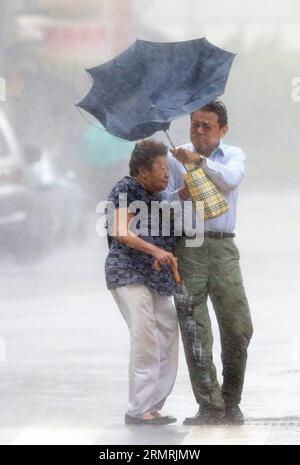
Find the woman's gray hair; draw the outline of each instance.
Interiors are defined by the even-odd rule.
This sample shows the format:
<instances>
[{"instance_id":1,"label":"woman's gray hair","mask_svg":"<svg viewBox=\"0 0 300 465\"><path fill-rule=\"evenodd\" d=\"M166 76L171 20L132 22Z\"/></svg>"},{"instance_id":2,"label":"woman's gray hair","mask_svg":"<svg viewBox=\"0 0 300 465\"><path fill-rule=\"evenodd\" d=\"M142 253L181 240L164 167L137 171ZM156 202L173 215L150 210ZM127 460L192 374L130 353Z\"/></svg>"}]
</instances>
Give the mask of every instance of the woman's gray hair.
<instances>
[{"instance_id":1,"label":"woman's gray hair","mask_svg":"<svg viewBox=\"0 0 300 465\"><path fill-rule=\"evenodd\" d=\"M132 176L137 176L141 167L144 167L149 170L151 169L156 158L160 156L166 156L168 151L168 147L164 144L156 141L153 139L144 139L136 144L131 156L129 164L130 174Z\"/></svg>"}]
</instances>

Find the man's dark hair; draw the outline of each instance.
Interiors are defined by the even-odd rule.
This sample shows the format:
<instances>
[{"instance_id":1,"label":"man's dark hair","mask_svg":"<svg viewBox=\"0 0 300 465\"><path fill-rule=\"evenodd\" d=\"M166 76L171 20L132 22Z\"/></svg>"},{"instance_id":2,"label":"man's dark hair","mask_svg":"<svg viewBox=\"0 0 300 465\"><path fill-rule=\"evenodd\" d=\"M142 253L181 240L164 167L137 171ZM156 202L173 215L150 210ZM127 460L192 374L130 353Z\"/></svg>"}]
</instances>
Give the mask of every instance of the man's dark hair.
<instances>
[{"instance_id":1,"label":"man's dark hair","mask_svg":"<svg viewBox=\"0 0 300 465\"><path fill-rule=\"evenodd\" d=\"M156 141L152 139L145 139L140 142L136 144L134 149L131 155L131 158L129 163L130 175L134 176L138 175L140 167L144 167L149 170L152 168L154 162L157 157L167 155L168 147L164 144Z\"/></svg>"},{"instance_id":2,"label":"man's dark hair","mask_svg":"<svg viewBox=\"0 0 300 465\"><path fill-rule=\"evenodd\" d=\"M224 127L228 124L228 120L227 111L226 107L223 102L222 102L218 100L209 103L202 107L198 110L197 111L201 111L214 112L218 117L218 122L220 127ZM196 111L190 115L192 116Z\"/></svg>"}]
</instances>

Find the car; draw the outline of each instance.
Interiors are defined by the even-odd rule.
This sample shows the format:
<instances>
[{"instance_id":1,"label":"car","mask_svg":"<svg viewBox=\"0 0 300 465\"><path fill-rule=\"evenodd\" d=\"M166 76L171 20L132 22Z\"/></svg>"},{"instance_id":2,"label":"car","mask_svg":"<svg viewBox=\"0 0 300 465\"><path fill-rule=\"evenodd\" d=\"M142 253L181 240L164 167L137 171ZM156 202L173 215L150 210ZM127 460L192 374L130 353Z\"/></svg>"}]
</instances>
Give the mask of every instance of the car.
<instances>
[{"instance_id":1,"label":"car","mask_svg":"<svg viewBox=\"0 0 300 465\"><path fill-rule=\"evenodd\" d=\"M42 256L55 247L66 244L73 240L80 241L85 235L86 198L74 171L71 169L63 173L56 173L51 161L55 158L47 147L40 148L34 145L24 147L19 143L18 138L6 114L0 110L0 251L8 253L16 258L28 261Z\"/></svg>"},{"instance_id":2,"label":"car","mask_svg":"<svg viewBox=\"0 0 300 465\"><path fill-rule=\"evenodd\" d=\"M43 204L36 188L31 181L30 166L27 161L25 154L19 142L16 134L7 116L4 112L0 111L0 248L2 252L12 255L17 259L34 259L41 256L50 244L51 228L51 220L48 215L42 214Z\"/></svg>"},{"instance_id":3,"label":"car","mask_svg":"<svg viewBox=\"0 0 300 465\"><path fill-rule=\"evenodd\" d=\"M0 111L0 234L1 248L6 250L14 246L18 245L17 249L22 249L23 242L29 226L30 216L30 212L32 209L32 193L26 182L26 168L16 136L6 114Z\"/></svg>"}]
</instances>

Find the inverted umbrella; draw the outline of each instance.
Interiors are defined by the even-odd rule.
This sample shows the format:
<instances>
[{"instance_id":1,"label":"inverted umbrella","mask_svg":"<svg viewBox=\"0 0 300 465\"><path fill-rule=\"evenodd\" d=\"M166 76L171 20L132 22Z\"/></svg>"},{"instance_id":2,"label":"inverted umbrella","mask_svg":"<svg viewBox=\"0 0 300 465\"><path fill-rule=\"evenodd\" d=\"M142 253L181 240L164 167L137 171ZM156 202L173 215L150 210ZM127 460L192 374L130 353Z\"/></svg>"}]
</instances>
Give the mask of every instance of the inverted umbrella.
<instances>
[{"instance_id":1,"label":"inverted umbrella","mask_svg":"<svg viewBox=\"0 0 300 465\"><path fill-rule=\"evenodd\" d=\"M172 120L184 114L193 112L223 94L231 65L235 55L213 45L204 38L189 41L170 43L157 43L138 40L126 50L114 59L99 66L87 70L93 81L93 85L86 97L76 105L90 113L101 122L107 131L114 135L127 140L137 140L150 136L159 130L167 131Z\"/></svg>"}]
</instances>

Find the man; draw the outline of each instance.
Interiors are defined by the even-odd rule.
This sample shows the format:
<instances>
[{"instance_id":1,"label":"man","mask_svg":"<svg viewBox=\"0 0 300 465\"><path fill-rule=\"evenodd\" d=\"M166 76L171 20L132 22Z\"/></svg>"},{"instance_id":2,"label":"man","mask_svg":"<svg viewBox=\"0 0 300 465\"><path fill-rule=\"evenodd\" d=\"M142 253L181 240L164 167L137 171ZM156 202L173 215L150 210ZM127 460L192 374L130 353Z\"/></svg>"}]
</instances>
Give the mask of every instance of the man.
<instances>
[{"instance_id":1,"label":"man","mask_svg":"<svg viewBox=\"0 0 300 465\"><path fill-rule=\"evenodd\" d=\"M204 224L204 241L200 247L185 247L185 236L179 239L177 249L179 269L187 289L195 298L194 318L197 322L210 378L210 389L204 386L196 363L187 329L185 318L178 309L178 316L184 348L194 395L199 405L199 411L194 417L186 418L184 424L190 425L227 423L240 424L244 422L243 415L239 407L243 387L248 345L252 335L252 326L249 308L243 284L239 263L239 251L233 240L236 220L236 211L239 185L245 175L245 156L241 149L224 144L222 139L228 131L227 112L223 103L214 101L191 114L190 143L172 151L173 155L169 155L170 177L167 193L169 200L187 200L190 196L184 184L185 168L182 163L196 163L221 191L228 202L230 207L228 211L219 217L206 220ZM213 338L207 304L209 295L218 321L222 348L223 382L222 389L218 384L215 367L212 358ZM185 230L186 235L192 234Z\"/></svg>"}]
</instances>

